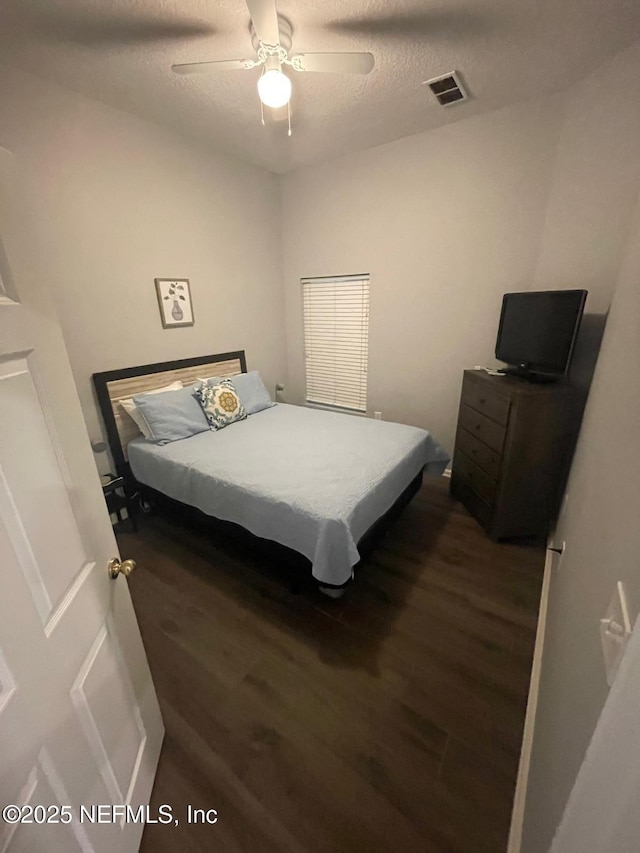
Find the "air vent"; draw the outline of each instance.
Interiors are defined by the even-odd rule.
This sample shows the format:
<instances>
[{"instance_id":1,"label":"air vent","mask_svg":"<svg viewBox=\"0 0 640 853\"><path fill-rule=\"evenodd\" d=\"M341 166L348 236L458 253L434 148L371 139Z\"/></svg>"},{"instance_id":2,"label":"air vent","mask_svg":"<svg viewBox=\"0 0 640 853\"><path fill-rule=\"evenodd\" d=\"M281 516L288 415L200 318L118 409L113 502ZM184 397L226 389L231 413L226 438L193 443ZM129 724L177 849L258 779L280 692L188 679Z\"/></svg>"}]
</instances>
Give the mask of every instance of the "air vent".
<instances>
[{"instance_id":1,"label":"air vent","mask_svg":"<svg viewBox=\"0 0 640 853\"><path fill-rule=\"evenodd\" d=\"M457 72L452 72L425 82L428 87L439 104L443 106L450 106L468 99L468 95L461 82Z\"/></svg>"}]
</instances>

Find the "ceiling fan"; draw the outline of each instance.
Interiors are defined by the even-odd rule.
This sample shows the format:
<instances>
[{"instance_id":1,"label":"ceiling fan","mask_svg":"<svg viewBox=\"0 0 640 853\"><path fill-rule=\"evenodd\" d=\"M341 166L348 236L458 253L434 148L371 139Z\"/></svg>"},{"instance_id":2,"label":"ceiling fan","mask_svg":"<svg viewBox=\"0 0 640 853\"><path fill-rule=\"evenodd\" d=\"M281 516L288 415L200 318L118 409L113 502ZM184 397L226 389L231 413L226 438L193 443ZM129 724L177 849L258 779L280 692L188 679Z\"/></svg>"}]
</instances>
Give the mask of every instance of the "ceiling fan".
<instances>
[{"instance_id":1,"label":"ceiling fan","mask_svg":"<svg viewBox=\"0 0 640 853\"><path fill-rule=\"evenodd\" d=\"M252 44L257 55L255 59L216 60L172 65L173 72L184 75L232 70L249 70L262 66L262 72L257 85L261 105L277 109L286 106L289 119L289 136L291 132L290 112L291 80L282 70L282 66L290 66L295 72L326 72L365 75L373 69L375 63L373 54L366 52L317 53L296 53L290 55L293 31L290 22L277 12L275 0L245 0L250 15ZM261 118L264 124L264 111Z\"/></svg>"}]
</instances>

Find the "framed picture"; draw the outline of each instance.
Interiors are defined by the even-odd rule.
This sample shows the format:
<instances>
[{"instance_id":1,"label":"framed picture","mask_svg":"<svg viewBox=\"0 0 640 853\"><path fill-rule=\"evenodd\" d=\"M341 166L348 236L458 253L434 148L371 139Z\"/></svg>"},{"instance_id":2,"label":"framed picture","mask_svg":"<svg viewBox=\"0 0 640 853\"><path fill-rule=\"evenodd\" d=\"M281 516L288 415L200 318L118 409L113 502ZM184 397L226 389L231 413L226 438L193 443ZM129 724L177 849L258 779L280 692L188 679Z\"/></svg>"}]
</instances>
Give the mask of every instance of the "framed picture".
<instances>
[{"instance_id":1,"label":"framed picture","mask_svg":"<svg viewBox=\"0 0 640 853\"><path fill-rule=\"evenodd\" d=\"M194 325L194 320L189 281L185 279L168 279L156 278L155 282L162 323L164 328L181 327Z\"/></svg>"},{"instance_id":2,"label":"framed picture","mask_svg":"<svg viewBox=\"0 0 640 853\"><path fill-rule=\"evenodd\" d=\"M12 302L15 295L11 279L11 275L1 236L0 237L0 301L5 302Z\"/></svg>"}]
</instances>

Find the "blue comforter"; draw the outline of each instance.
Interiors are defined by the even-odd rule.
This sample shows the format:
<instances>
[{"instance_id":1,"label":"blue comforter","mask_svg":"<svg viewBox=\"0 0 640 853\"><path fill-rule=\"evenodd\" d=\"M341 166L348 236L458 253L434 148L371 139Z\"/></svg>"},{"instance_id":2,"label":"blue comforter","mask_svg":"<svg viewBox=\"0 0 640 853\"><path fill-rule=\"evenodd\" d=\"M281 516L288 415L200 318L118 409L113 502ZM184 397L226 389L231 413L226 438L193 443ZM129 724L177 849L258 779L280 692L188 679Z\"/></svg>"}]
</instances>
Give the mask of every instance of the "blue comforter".
<instances>
[{"instance_id":1,"label":"blue comforter","mask_svg":"<svg viewBox=\"0 0 640 853\"><path fill-rule=\"evenodd\" d=\"M136 480L217 518L237 523L259 536L276 541L299 552L311 559L313 575L321 582L334 585L345 584L359 558L356 542L391 505L425 465L428 472L441 474L450 458L425 429L281 403L218 431L209 431L159 447L139 437L128 445L128 456Z\"/></svg>"}]
</instances>

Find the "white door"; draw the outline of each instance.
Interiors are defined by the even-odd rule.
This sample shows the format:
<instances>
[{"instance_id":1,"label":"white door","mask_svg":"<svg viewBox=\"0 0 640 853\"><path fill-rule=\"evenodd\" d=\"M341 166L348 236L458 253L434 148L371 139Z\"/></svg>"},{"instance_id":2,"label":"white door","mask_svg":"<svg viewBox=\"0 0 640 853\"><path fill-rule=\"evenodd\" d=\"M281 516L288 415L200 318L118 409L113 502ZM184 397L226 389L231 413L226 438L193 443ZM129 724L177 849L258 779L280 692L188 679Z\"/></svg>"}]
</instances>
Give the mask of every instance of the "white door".
<instances>
[{"instance_id":1,"label":"white door","mask_svg":"<svg viewBox=\"0 0 640 853\"><path fill-rule=\"evenodd\" d=\"M0 807L15 806L0 817L0 853L132 852L138 849L143 825L134 807L148 804L163 735L162 721L124 575L109 580L106 563L118 553L57 320L45 282L46 270L38 269L28 234L31 228L14 157L0 148L0 490ZM115 808L111 821L111 806L134 806L128 817Z\"/></svg>"}]
</instances>

